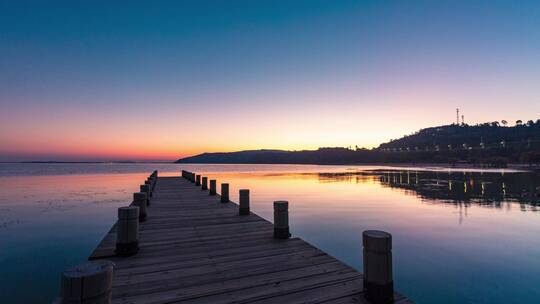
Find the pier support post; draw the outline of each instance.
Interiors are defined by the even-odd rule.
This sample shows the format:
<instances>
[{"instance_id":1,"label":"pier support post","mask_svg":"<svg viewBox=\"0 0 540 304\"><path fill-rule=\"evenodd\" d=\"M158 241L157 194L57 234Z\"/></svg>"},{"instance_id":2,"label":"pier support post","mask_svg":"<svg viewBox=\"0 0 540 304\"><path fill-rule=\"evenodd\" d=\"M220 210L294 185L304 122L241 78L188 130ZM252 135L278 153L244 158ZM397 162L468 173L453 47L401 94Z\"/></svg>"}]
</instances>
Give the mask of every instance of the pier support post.
<instances>
[{"instance_id":1,"label":"pier support post","mask_svg":"<svg viewBox=\"0 0 540 304\"><path fill-rule=\"evenodd\" d=\"M130 206L128 207L122 207L118 208L117 234L116 247L116 251L115 251L118 256L130 256L136 254L138 251L138 241L139 219L139 207L135 206Z\"/></svg>"},{"instance_id":2,"label":"pier support post","mask_svg":"<svg viewBox=\"0 0 540 304\"><path fill-rule=\"evenodd\" d=\"M135 206L139 207L139 222L142 222L146 220L147 216L147 194L144 192L135 192L133 195L133 201Z\"/></svg>"},{"instance_id":3,"label":"pier support post","mask_svg":"<svg viewBox=\"0 0 540 304\"><path fill-rule=\"evenodd\" d=\"M152 195L153 190L152 192L152 190L153 186L152 188L152 184L151 180L146 180L145 183L145 185L148 185L148 192L151 198Z\"/></svg>"},{"instance_id":4,"label":"pier support post","mask_svg":"<svg viewBox=\"0 0 540 304\"><path fill-rule=\"evenodd\" d=\"M242 189L240 190L239 191L239 215L249 215L250 213L250 194L249 189Z\"/></svg>"},{"instance_id":5,"label":"pier support post","mask_svg":"<svg viewBox=\"0 0 540 304\"><path fill-rule=\"evenodd\" d=\"M105 260L90 262L72 267L67 269L62 273L61 284L61 297L59 303L64 304L109 303L111 303L111 297L114 263Z\"/></svg>"},{"instance_id":6,"label":"pier support post","mask_svg":"<svg viewBox=\"0 0 540 304\"><path fill-rule=\"evenodd\" d=\"M289 231L288 208L288 201L274 201L274 238L281 239L288 239L291 235Z\"/></svg>"},{"instance_id":7,"label":"pier support post","mask_svg":"<svg viewBox=\"0 0 540 304\"><path fill-rule=\"evenodd\" d=\"M221 186L221 201L222 203L226 203L229 202L229 184L227 183L222 183Z\"/></svg>"},{"instance_id":8,"label":"pier support post","mask_svg":"<svg viewBox=\"0 0 540 304\"><path fill-rule=\"evenodd\" d=\"M206 177L202 177L201 189L203 190L207 190L208 188L208 178Z\"/></svg>"},{"instance_id":9,"label":"pier support post","mask_svg":"<svg viewBox=\"0 0 540 304\"><path fill-rule=\"evenodd\" d=\"M216 180L210 180L210 188L209 195L216 195L217 191L216 193Z\"/></svg>"},{"instance_id":10,"label":"pier support post","mask_svg":"<svg viewBox=\"0 0 540 304\"><path fill-rule=\"evenodd\" d=\"M150 197L151 197L150 193L150 189L149 185L145 184L146 185L140 185L140 192L142 192L146 193L147 197L147 205L150 205Z\"/></svg>"},{"instance_id":11,"label":"pier support post","mask_svg":"<svg viewBox=\"0 0 540 304\"><path fill-rule=\"evenodd\" d=\"M375 230L368 230L363 232L363 256L364 278L364 289L366 299L376 304L382 304L393 303L394 290L393 287L392 262L392 235L386 232Z\"/></svg>"},{"instance_id":12,"label":"pier support post","mask_svg":"<svg viewBox=\"0 0 540 304\"><path fill-rule=\"evenodd\" d=\"M197 186L201 186L201 175L196 175L196 181L195 185Z\"/></svg>"},{"instance_id":13,"label":"pier support post","mask_svg":"<svg viewBox=\"0 0 540 304\"><path fill-rule=\"evenodd\" d=\"M155 187L157 183L157 177L152 177L148 180L151 182L151 189L153 193Z\"/></svg>"},{"instance_id":14,"label":"pier support post","mask_svg":"<svg viewBox=\"0 0 540 304\"><path fill-rule=\"evenodd\" d=\"M149 184L150 186L150 190L153 192L155 181L154 177L150 176L145 182L145 184Z\"/></svg>"}]
</instances>

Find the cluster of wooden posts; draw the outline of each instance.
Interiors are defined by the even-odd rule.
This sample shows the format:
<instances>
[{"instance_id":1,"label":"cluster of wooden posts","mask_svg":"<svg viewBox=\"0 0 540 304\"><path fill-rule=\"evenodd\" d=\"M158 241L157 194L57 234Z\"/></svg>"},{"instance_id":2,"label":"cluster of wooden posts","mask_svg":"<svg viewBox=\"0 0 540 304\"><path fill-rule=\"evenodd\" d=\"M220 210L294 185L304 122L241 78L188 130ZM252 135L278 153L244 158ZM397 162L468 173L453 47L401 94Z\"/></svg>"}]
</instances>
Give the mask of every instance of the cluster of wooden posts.
<instances>
[{"instance_id":1,"label":"cluster of wooden posts","mask_svg":"<svg viewBox=\"0 0 540 304\"><path fill-rule=\"evenodd\" d=\"M387 232L376 230L367 230L362 233L363 240L364 291L366 299L373 303L392 303L394 295L392 268L392 236ZM95 261L68 269L62 274L61 297L56 303L110 303L114 263L107 261ZM152 195L157 182L158 171L154 171L140 188L140 192L133 193L133 201L129 206L118 208L118 220L116 224L117 236L115 254L120 257L132 256L138 253L138 244L139 222L145 221L147 217L147 208L150 204ZM274 230L273 235L275 239L289 239L291 235L289 231L288 201L274 201ZM204 191L209 190L209 195L218 195L216 188L217 181L182 169L182 177L193 183ZM245 216L250 214L250 193L248 189L240 189L239 194L239 205L238 212L239 216ZM221 183L220 203L229 203L229 183Z\"/></svg>"},{"instance_id":2,"label":"cluster of wooden posts","mask_svg":"<svg viewBox=\"0 0 540 304\"><path fill-rule=\"evenodd\" d=\"M274 201L274 238L279 239L288 239L291 235L289 231L288 205L288 201ZM208 181L210 185L209 190L209 195L217 195L216 186L218 182L214 179L208 180L208 177L202 176L182 169L182 176L197 186L200 186L202 190L208 190ZM249 189L239 189L239 215L241 216L250 214L250 194ZM229 183L221 183L221 188L220 201L223 203L227 203L230 201L229 196Z\"/></svg>"}]
</instances>

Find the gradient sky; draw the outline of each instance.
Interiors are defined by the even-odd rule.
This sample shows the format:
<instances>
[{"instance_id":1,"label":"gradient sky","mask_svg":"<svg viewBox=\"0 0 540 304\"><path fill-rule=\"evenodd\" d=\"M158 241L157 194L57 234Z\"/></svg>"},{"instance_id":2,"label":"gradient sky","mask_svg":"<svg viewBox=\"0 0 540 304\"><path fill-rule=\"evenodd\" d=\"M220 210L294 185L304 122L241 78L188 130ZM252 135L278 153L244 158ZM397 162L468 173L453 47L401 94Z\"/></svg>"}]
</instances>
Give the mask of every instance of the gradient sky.
<instances>
[{"instance_id":1,"label":"gradient sky","mask_svg":"<svg viewBox=\"0 0 540 304\"><path fill-rule=\"evenodd\" d=\"M321 146L376 146L380 143L415 131L420 128L451 123L455 120L455 108L460 107L468 123L502 120L514 121L540 118L540 1L184 1L150 1L146 3L113 3L96 1L0 1L0 161L27 160L75 160L172 159L205 151L229 151L260 148L311 149Z\"/></svg>"}]
</instances>

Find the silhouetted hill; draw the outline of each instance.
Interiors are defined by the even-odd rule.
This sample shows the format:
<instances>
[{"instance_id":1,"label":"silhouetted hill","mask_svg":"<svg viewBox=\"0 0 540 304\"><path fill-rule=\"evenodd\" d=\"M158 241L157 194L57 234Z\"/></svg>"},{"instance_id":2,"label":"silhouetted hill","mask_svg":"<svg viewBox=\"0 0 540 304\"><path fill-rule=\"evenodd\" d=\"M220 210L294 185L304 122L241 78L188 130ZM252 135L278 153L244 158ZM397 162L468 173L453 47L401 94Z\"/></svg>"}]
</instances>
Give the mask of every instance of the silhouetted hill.
<instances>
[{"instance_id":1,"label":"silhouetted hill","mask_svg":"<svg viewBox=\"0 0 540 304\"><path fill-rule=\"evenodd\" d=\"M209 153L205 153L194 156L181 159L176 162L179 163L260 163L265 161L263 160L272 159L278 161L282 159L286 155L290 154L292 152L280 150L248 150L250 151L229 152Z\"/></svg>"},{"instance_id":2,"label":"silhouetted hill","mask_svg":"<svg viewBox=\"0 0 540 304\"><path fill-rule=\"evenodd\" d=\"M503 166L509 163L540 163L540 120L510 127L500 126L497 122L481 124L473 126L465 125L448 125L423 129L413 134L385 143L374 149L321 148L317 150L292 151L274 150L258 150L223 153L206 153L177 160L177 163L240 163L263 164L337 164L370 163L456 163L482 164L493 166Z\"/></svg>"},{"instance_id":3,"label":"silhouetted hill","mask_svg":"<svg viewBox=\"0 0 540 304\"><path fill-rule=\"evenodd\" d=\"M466 125L451 125L427 128L419 131L414 134L395 140L380 145L378 149L387 150L399 149L406 150L426 150L437 149L441 150L464 149L481 149L505 147L527 148L528 145L537 144L540 140L540 119L537 122L529 121L528 124L511 127L501 127L497 122L481 124L472 126Z\"/></svg>"},{"instance_id":4,"label":"silhouetted hill","mask_svg":"<svg viewBox=\"0 0 540 304\"><path fill-rule=\"evenodd\" d=\"M263 164L318 164L345 163L353 161L357 156L356 151L343 148L321 148L317 150L291 151L277 150L257 150L222 153L205 153L198 155L177 160L177 163L240 163Z\"/></svg>"}]
</instances>

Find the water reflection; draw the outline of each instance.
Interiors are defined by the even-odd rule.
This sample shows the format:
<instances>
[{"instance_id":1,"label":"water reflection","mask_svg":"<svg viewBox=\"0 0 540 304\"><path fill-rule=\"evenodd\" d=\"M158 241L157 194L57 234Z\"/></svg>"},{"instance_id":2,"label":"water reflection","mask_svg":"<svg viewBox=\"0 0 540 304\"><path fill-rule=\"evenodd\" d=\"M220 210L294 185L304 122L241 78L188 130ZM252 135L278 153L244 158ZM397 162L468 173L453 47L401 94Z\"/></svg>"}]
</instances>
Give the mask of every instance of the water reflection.
<instances>
[{"instance_id":1,"label":"water reflection","mask_svg":"<svg viewBox=\"0 0 540 304\"><path fill-rule=\"evenodd\" d=\"M540 262L540 213L519 211L537 211L538 199L535 192L540 183L538 173L514 172L488 172L426 171L422 168L398 168L367 166L210 165L172 165L138 164L81 166L75 175L67 173L77 169L72 165L24 165L0 167L0 266L4 271L0 281L0 303L30 303L49 302L58 290L58 274L66 267L83 261L114 222L117 206L126 205L140 182L156 167L162 175L178 175L181 169L197 172L221 182L229 182L232 201L238 201L238 189L250 188L252 211L271 221L273 217L272 200L289 200L291 230L294 236L299 236L357 269L362 270L361 231L368 229L380 229L392 232L394 239L394 276L397 289L420 303L536 303L540 293L537 283Z\"/></svg>"},{"instance_id":2,"label":"water reflection","mask_svg":"<svg viewBox=\"0 0 540 304\"><path fill-rule=\"evenodd\" d=\"M368 170L368 171L345 173L318 173L319 183L344 182L363 183L377 181L380 185L396 190L401 190L404 194L415 195L430 203L443 203L467 206L474 204L487 207L500 208L510 208L510 203L519 203L521 211L538 211L540 204L540 174L531 172L516 172L509 174L502 172L495 173L489 172L450 172L406 170Z\"/></svg>"}]
</instances>

